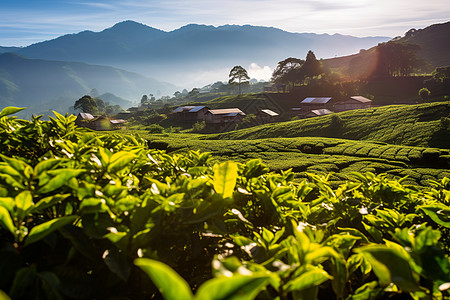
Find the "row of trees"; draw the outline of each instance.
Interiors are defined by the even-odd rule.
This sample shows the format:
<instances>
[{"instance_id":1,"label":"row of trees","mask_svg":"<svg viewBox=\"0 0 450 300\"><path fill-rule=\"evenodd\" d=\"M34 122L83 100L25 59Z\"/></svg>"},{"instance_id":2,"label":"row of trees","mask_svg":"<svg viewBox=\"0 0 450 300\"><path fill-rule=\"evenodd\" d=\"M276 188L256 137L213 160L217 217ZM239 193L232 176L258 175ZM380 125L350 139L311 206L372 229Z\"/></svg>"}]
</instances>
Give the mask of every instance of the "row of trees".
<instances>
[{"instance_id":1,"label":"row of trees","mask_svg":"<svg viewBox=\"0 0 450 300\"><path fill-rule=\"evenodd\" d=\"M85 95L75 102L74 106L74 110L80 111L85 113L89 113L93 115L99 115L103 114L110 115L114 115L124 110L118 105L110 105L106 102L99 98L95 98L89 95Z\"/></svg>"},{"instance_id":2,"label":"row of trees","mask_svg":"<svg viewBox=\"0 0 450 300\"><path fill-rule=\"evenodd\" d=\"M376 49L376 70L369 76L373 78L384 78L400 76L407 76L414 72L420 71L422 68L426 67L427 63L417 57L417 54L420 49L419 45L392 41L379 44Z\"/></svg>"},{"instance_id":3,"label":"row of trees","mask_svg":"<svg viewBox=\"0 0 450 300\"><path fill-rule=\"evenodd\" d=\"M323 67L321 63L317 59L314 53L311 50L307 53L306 60L291 57L279 62L276 68L273 73L271 80L276 83L283 84L288 86L293 87L297 84L303 83L307 78L311 78L319 75L325 72Z\"/></svg>"}]
</instances>

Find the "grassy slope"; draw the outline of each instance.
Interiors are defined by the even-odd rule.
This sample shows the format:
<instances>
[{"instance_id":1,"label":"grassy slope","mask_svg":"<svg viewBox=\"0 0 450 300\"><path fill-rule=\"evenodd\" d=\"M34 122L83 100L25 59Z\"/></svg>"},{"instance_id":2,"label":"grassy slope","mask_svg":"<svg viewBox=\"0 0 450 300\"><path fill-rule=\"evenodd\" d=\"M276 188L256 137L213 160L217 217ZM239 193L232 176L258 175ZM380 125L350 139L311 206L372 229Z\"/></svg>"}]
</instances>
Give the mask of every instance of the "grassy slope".
<instances>
[{"instance_id":1,"label":"grassy slope","mask_svg":"<svg viewBox=\"0 0 450 300\"><path fill-rule=\"evenodd\" d=\"M441 117L447 117L450 113L450 103L444 102L413 105L404 105L388 106L362 110L349 111L336 114L343 120L342 128L331 125L332 115L326 116L259 126L241 130L211 136L210 139L256 139L284 137L318 136L359 140L375 141L398 145L404 145L428 147L450 148L450 131L441 127Z\"/></svg>"},{"instance_id":2,"label":"grassy slope","mask_svg":"<svg viewBox=\"0 0 450 300\"><path fill-rule=\"evenodd\" d=\"M260 157L272 170L284 170L292 168L299 178L305 177L307 172L326 174L332 172L332 180L338 182L345 180L355 171L360 172L387 173L395 177L408 176L407 182L411 184L427 185L428 181L450 176L450 150L437 148L450 148L450 129L442 129L440 118L450 114L450 103L431 103L429 104L379 107L373 109L349 111L338 114L343 122L343 128L330 126L332 117L330 116L266 125L215 135L187 134L168 134L150 135L143 131L137 132L149 141L149 146L171 152L185 152L189 150L198 150L211 153L220 160L233 160L244 161ZM135 130L123 133L136 133Z\"/></svg>"},{"instance_id":3,"label":"grassy slope","mask_svg":"<svg viewBox=\"0 0 450 300\"><path fill-rule=\"evenodd\" d=\"M409 176L407 183L426 185L428 180L435 180L450 175L450 151L445 149L436 149L419 147L387 145L376 143L317 137L277 138L250 140L205 140L205 136L185 134L163 134L159 135L144 135L149 141L149 147L163 149L169 152L185 152L189 150L199 150L203 152L211 152L217 158L221 160L231 160L245 161L256 158L261 158L273 170L285 170L291 168L301 178L306 176L305 172L322 173L335 172L331 180L338 181L346 180L353 171L364 172L387 173L397 177Z\"/></svg>"}]
</instances>

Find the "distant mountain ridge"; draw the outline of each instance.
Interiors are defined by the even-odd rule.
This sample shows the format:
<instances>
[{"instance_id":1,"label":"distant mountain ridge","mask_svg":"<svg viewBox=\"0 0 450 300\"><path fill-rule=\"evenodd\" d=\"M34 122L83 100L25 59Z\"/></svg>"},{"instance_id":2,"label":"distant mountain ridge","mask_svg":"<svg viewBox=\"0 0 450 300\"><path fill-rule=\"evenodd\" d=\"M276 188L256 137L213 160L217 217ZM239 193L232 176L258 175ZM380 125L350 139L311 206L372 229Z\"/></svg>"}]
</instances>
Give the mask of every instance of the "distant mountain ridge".
<instances>
[{"instance_id":1,"label":"distant mountain ridge","mask_svg":"<svg viewBox=\"0 0 450 300\"><path fill-rule=\"evenodd\" d=\"M414 44L418 45L420 49L417 54L419 58L427 62L431 65L431 70L435 67L450 66L450 22L439 24L435 24L422 29L412 29L406 32L404 36L395 39L396 42ZM373 67L377 60L377 46L356 54L323 60L324 66L330 69L338 72L348 78L353 79L363 78L369 76Z\"/></svg>"},{"instance_id":2,"label":"distant mountain ridge","mask_svg":"<svg viewBox=\"0 0 450 300\"><path fill-rule=\"evenodd\" d=\"M177 88L170 84L151 79L139 74L111 67L91 65L85 63L31 59L12 53L0 54L0 107L10 106L29 107L24 113L43 113L49 110L55 110L64 114L74 102L95 88L101 93L112 93L120 98L114 97L109 94L105 101L111 101L126 108L133 105L130 101L138 101L143 94L159 91L163 95L172 93Z\"/></svg>"},{"instance_id":3,"label":"distant mountain ridge","mask_svg":"<svg viewBox=\"0 0 450 300\"><path fill-rule=\"evenodd\" d=\"M271 27L227 25L216 27L212 26L191 24L169 32L157 29L132 21L125 21L99 32L85 31L75 34L65 35L55 39L38 43L14 51L26 57L53 60L76 61L94 64L108 65L138 72L152 77L156 77L181 84L182 79L187 80L199 72L211 72L215 70L225 70L237 65L247 67L252 63L275 67L277 62L291 56L304 58L308 50L313 50L318 58L325 57L332 57L351 54L373 46L381 42L389 40L389 37L373 37L361 38L336 34L292 33Z\"/></svg>"}]
</instances>

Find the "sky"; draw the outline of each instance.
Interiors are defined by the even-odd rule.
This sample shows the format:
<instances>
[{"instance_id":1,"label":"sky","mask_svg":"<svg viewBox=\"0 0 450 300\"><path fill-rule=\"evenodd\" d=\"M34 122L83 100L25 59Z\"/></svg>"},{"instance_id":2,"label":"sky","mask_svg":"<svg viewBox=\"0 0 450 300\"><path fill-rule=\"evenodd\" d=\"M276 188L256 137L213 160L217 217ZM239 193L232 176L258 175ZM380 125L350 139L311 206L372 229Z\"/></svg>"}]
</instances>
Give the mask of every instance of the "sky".
<instances>
[{"instance_id":1,"label":"sky","mask_svg":"<svg viewBox=\"0 0 450 300\"><path fill-rule=\"evenodd\" d=\"M217 26L226 24L266 26L276 27L290 32L335 33L357 36L384 36L393 37L402 35L411 28L423 28L432 24L450 21L450 5L448 0L343 0L339 1L331 0L191 0L100 0L96 1L82 0L0 0L0 46L25 46L42 41L52 39L65 34L75 33L86 30L100 31L124 20L132 20L149 26L167 31L174 30L187 24L204 24Z\"/></svg>"}]
</instances>

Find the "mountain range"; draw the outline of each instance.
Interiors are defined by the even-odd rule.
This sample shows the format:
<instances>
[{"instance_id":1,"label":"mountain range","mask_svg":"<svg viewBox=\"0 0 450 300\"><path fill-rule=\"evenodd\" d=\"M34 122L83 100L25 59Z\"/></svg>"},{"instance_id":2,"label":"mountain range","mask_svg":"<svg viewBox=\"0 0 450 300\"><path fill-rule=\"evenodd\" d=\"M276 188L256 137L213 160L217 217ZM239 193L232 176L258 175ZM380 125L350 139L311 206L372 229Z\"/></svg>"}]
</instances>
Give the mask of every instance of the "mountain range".
<instances>
[{"instance_id":1,"label":"mountain range","mask_svg":"<svg viewBox=\"0 0 450 300\"><path fill-rule=\"evenodd\" d=\"M46 112L50 109L64 113L75 101L94 88L101 94L114 94L110 102L124 98L115 103L127 107L127 101L138 101L143 94L170 95L177 89L197 87L219 80L227 80L230 69L237 64L247 68L252 65L275 67L277 62L289 57L305 58L308 49L314 51L317 58L325 58L322 63L331 69L337 69L352 76L356 64L358 71L365 72L373 59L377 43L388 41L389 37L367 37L363 38L334 34L292 33L271 27L227 25L217 27L193 24L168 32L157 29L132 21L125 21L99 32L85 31L30 45L26 47L0 47L0 108L9 105L30 107L28 113ZM449 48L450 22L417 30L413 29L395 40L420 44L420 56L435 66L450 65ZM176 83L180 88L166 82Z\"/></svg>"},{"instance_id":2,"label":"mountain range","mask_svg":"<svg viewBox=\"0 0 450 300\"><path fill-rule=\"evenodd\" d=\"M52 60L73 61L112 66L133 71L162 80L185 86L211 83L212 74L227 79L229 70L237 64L247 68L253 63L274 68L278 62L290 56L304 58L309 50L313 50L318 58L334 57L355 53L362 49L366 49L389 39L388 37L368 37L362 38L337 34L293 33L270 27L227 25L216 27L212 26L191 24L169 32L157 29L132 21L124 21L100 32L84 31L79 33L65 35L55 39L34 44L13 51L25 57Z\"/></svg>"},{"instance_id":3,"label":"mountain range","mask_svg":"<svg viewBox=\"0 0 450 300\"><path fill-rule=\"evenodd\" d=\"M138 101L143 94L156 93L163 95L172 93L177 88L171 84L151 79L139 74L107 66L90 65L85 63L43 60L26 58L14 53L2 53L0 57L0 107L11 106L29 107L24 112L28 114L33 114L47 113L52 110L64 113L80 98L95 88L101 94L110 93L117 96L113 97L109 94L107 99L103 99L113 104L118 104L126 108L133 104L126 100Z\"/></svg>"}]
</instances>

